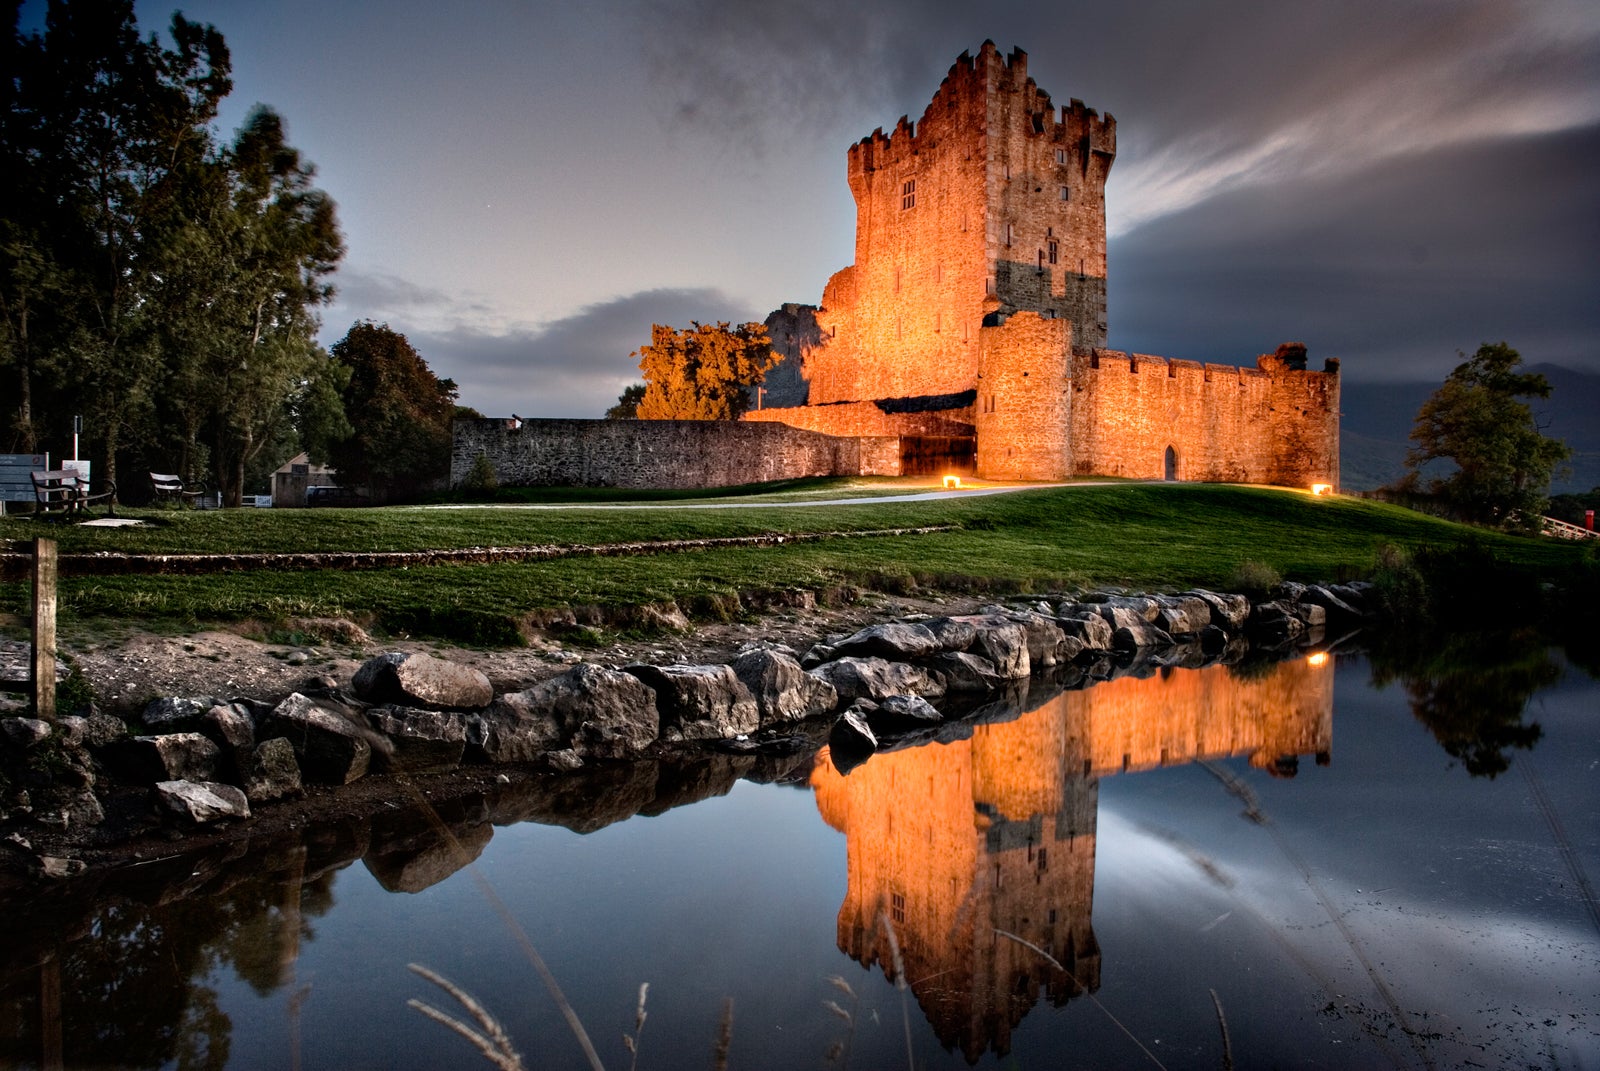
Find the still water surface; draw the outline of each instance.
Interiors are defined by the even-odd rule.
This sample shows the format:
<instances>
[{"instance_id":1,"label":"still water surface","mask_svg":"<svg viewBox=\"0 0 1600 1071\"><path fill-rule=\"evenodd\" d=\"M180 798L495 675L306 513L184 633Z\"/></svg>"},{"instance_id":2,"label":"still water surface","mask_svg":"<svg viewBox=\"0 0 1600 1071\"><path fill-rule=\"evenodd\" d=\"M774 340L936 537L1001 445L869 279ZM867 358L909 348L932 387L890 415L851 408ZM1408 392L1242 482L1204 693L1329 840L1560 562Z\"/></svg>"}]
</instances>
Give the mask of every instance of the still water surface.
<instances>
[{"instance_id":1,"label":"still water surface","mask_svg":"<svg viewBox=\"0 0 1600 1071\"><path fill-rule=\"evenodd\" d=\"M684 771L639 767L453 807L444 815L475 863L461 870L425 820L405 813L165 874L129 874L86 903L42 901L8 910L17 937L0 950L0 1066L39 1067L58 1043L67 1067L402 1068L487 1066L463 1040L405 1006L412 997L460 1014L450 997L406 969L419 962L462 985L499 1018L530 1069L589 1066L514 932L520 926L563 986L607 1068L625 1068L640 983L650 983L638 1068L708 1068L731 999L730 1068L1172 1067L1325 1067L1594 1067L1600 1063L1600 922L1591 881L1600 874L1600 684L1542 651L1510 674L1406 676L1380 688L1363 657L1314 658L1251 668L1174 669L1055 693L1037 683L1021 710L963 730L964 737L879 754L842 775L823 753L776 761L724 756Z\"/></svg>"}]
</instances>

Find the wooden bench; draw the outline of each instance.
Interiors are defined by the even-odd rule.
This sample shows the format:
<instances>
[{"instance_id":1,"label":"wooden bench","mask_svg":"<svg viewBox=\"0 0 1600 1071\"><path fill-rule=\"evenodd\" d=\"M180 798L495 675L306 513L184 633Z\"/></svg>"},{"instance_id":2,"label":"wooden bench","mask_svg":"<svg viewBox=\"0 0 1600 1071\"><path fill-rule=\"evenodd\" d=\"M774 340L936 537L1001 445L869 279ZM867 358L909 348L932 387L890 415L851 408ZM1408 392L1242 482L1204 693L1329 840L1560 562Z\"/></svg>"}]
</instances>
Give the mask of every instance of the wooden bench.
<instances>
[{"instance_id":1,"label":"wooden bench","mask_svg":"<svg viewBox=\"0 0 1600 1071\"><path fill-rule=\"evenodd\" d=\"M179 475L148 472L149 478L154 496L157 501L197 502L205 493L204 485L187 485Z\"/></svg>"},{"instance_id":2,"label":"wooden bench","mask_svg":"<svg viewBox=\"0 0 1600 1071\"><path fill-rule=\"evenodd\" d=\"M77 469L37 470L31 472L36 503L41 514L57 509L69 514L87 511L91 504L103 500L107 502L108 514L114 516L116 488L115 483L108 483L108 489L98 493L92 493L89 480Z\"/></svg>"}]
</instances>

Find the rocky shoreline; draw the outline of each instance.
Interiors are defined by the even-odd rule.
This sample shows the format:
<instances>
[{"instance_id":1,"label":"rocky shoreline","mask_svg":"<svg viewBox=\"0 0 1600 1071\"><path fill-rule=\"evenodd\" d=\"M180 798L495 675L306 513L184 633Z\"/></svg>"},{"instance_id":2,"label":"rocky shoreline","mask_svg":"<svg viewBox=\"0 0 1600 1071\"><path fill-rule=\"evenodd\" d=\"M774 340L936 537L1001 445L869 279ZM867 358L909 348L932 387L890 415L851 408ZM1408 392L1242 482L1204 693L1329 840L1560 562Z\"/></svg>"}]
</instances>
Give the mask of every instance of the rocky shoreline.
<instances>
[{"instance_id":1,"label":"rocky shoreline","mask_svg":"<svg viewBox=\"0 0 1600 1071\"><path fill-rule=\"evenodd\" d=\"M1056 692L1123 675L1292 655L1373 618L1376 609L1369 584L1281 585L1266 599L1196 590L1168 596L1100 592L1056 603L1031 599L954 615L910 614L826 638L801 653L777 641L751 641L728 660L705 664L583 661L532 686L499 692L481 670L422 652L389 652L366 660L344 686L329 678L275 702L243 697L181 696L153 700L133 719L96 711L47 722L24 717L0 718L0 869L21 880L68 878L86 870L391 806L395 797L446 801L510 785L559 784L564 773L650 763L659 770L728 755L776 780L828 742L836 766L844 771L879 750L970 733L974 723L1012 716Z\"/></svg>"}]
</instances>

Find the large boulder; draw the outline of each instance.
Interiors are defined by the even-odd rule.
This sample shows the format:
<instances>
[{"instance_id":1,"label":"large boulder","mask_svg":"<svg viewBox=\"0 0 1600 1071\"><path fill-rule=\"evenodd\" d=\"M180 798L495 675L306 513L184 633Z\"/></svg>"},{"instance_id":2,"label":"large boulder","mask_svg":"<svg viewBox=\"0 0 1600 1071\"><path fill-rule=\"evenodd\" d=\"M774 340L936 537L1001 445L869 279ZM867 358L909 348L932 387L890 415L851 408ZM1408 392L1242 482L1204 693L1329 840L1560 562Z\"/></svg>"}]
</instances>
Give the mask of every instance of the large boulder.
<instances>
[{"instance_id":1,"label":"large boulder","mask_svg":"<svg viewBox=\"0 0 1600 1071\"><path fill-rule=\"evenodd\" d=\"M755 649L739 655L731 664L734 673L755 698L762 728L778 722L799 720L835 709L838 703L837 691L826 680L806 672L792 655L768 649Z\"/></svg>"},{"instance_id":2,"label":"large boulder","mask_svg":"<svg viewBox=\"0 0 1600 1071\"><path fill-rule=\"evenodd\" d=\"M829 662L807 671L833 687L840 702L852 702L858 699L880 701L892 695L942 695L942 687L922 668L899 662L889 662L883 659L846 657Z\"/></svg>"},{"instance_id":3,"label":"large boulder","mask_svg":"<svg viewBox=\"0 0 1600 1071\"><path fill-rule=\"evenodd\" d=\"M1313 605L1323 608L1328 622L1352 624L1361 621L1363 613L1329 588L1321 585L1310 585L1302 595L1301 606Z\"/></svg>"},{"instance_id":4,"label":"large boulder","mask_svg":"<svg viewBox=\"0 0 1600 1071\"><path fill-rule=\"evenodd\" d=\"M939 643L939 649L944 652L968 652L977 638L977 628L969 616L933 618L926 622L925 626Z\"/></svg>"},{"instance_id":5,"label":"large boulder","mask_svg":"<svg viewBox=\"0 0 1600 1071\"><path fill-rule=\"evenodd\" d=\"M461 714L388 705L371 709L366 714L372 728L386 738L389 745L383 752L383 764L386 769L396 771L414 771L454 766L462 761L466 745L465 717Z\"/></svg>"},{"instance_id":6,"label":"large boulder","mask_svg":"<svg viewBox=\"0 0 1600 1071\"><path fill-rule=\"evenodd\" d=\"M392 652L367 660L353 676L352 689L358 697L372 703L387 703L438 710L475 710L485 708L493 701L494 691L487 677L480 671L422 653L407 654Z\"/></svg>"},{"instance_id":7,"label":"large boulder","mask_svg":"<svg viewBox=\"0 0 1600 1071\"><path fill-rule=\"evenodd\" d=\"M962 651L941 653L923 662L923 666L933 678L939 682L944 693L948 694L965 693L983 693L994 690L1002 682L991 661L983 656Z\"/></svg>"},{"instance_id":8,"label":"large boulder","mask_svg":"<svg viewBox=\"0 0 1600 1071\"><path fill-rule=\"evenodd\" d=\"M1030 664L1030 672L1071 660L1083 649L1081 645L1070 644L1063 630L1054 619L1033 611L1019 611L1005 615L1007 619L1018 624L1023 628Z\"/></svg>"},{"instance_id":9,"label":"large boulder","mask_svg":"<svg viewBox=\"0 0 1600 1071\"><path fill-rule=\"evenodd\" d=\"M1247 624L1248 632L1255 641L1273 646L1297 639L1306 631L1306 625L1296 613L1292 604L1278 601L1270 601L1254 606Z\"/></svg>"},{"instance_id":10,"label":"large boulder","mask_svg":"<svg viewBox=\"0 0 1600 1071\"><path fill-rule=\"evenodd\" d=\"M153 700L145 707L139 719L149 734L160 734L195 730L206 713L215 703L210 697L167 697Z\"/></svg>"},{"instance_id":11,"label":"large boulder","mask_svg":"<svg viewBox=\"0 0 1600 1071\"><path fill-rule=\"evenodd\" d=\"M1141 624L1142 625L1120 627L1114 632L1112 644L1114 650L1122 652L1173 645L1173 638L1163 630L1153 625Z\"/></svg>"},{"instance_id":12,"label":"large boulder","mask_svg":"<svg viewBox=\"0 0 1600 1071\"><path fill-rule=\"evenodd\" d=\"M1077 640L1082 646L1081 650L1100 651L1110 650L1114 628L1105 618L1095 613L1084 612L1076 615L1058 617L1055 621L1066 637Z\"/></svg>"},{"instance_id":13,"label":"large boulder","mask_svg":"<svg viewBox=\"0 0 1600 1071\"><path fill-rule=\"evenodd\" d=\"M343 784L357 780L367 773L371 762L370 730L342 712L323 707L301 693L293 693L277 706L268 720L265 736L287 738L293 747L303 778L314 783Z\"/></svg>"},{"instance_id":14,"label":"large boulder","mask_svg":"<svg viewBox=\"0 0 1600 1071\"><path fill-rule=\"evenodd\" d=\"M230 781L234 775L242 774L249 755L256 745L255 723L250 711L241 704L234 703L222 704L214 704L202 717L197 730L218 745L222 759L222 768L229 772Z\"/></svg>"},{"instance_id":15,"label":"large boulder","mask_svg":"<svg viewBox=\"0 0 1600 1071\"><path fill-rule=\"evenodd\" d=\"M486 711L472 720L471 737L475 753L491 762L528 761L547 753L572 748L591 757L614 758L634 754L656 741L661 727L655 693L634 675L592 664L583 663L521 692L503 695Z\"/></svg>"},{"instance_id":16,"label":"large boulder","mask_svg":"<svg viewBox=\"0 0 1600 1071\"><path fill-rule=\"evenodd\" d=\"M157 783L154 787L158 802L168 811L197 823L205 823L228 818L250 818L249 804L244 793L234 786L211 782L197 782L186 780L172 780Z\"/></svg>"},{"instance_id":17,"label":"large boulder","mask_svg":"<svg viewBox=\"0 0 1600 1071\"><path fill-rule=\"evenodd\" d=\"M1184 595L1160 598L1161 609L1155 623L1164 631L1174 636L1198 634L1212 624L1212 609L1208 602L1196 596Z\"/></svg>"},{"instance_id":18,"label":"large boulder","mask_svg":"<svg viewBox=\"0 0 1600 1071\"><path fill-rule=\"evenodd\" d=\"M864 762L877 750L878 744L877 738L859 711L853 708L844 712L831 728L829 736L829 751L831 763L839 773L844 774Z\"/></svg>"},{"instance_id":19,"label":"large boulder","mask_svg":"<svg viewBox=\"0 0 1600 1071\"><path fill-rule=\"evenodd\" d=\"M39 719L24 717L7 717L0 720L0 735L14 747L20 750L30 749L42 743L52 735L52 728L49 722Z\"/></svg>"},{"instance_id":20,"label":"large boulder","mask_svg":"<svg viewBox=\"0 0 1600 1071\"><path fill-rule=\"evenodd\" d=\"M220 749L209 739L198 732L180 732L161 735L133 737L120 748L119 765L130 779L148 783L167 781L211 781L217 776Z\"/></svg>"},{"instance_id":21,"label":"large boulder","mask_svg":"<svg viewBox=\"0 0 1600 1071\"><path fill-rule=\"evenodd\" d=\"M922 729L937 727L943 720L941 713L923 698L916 696L897 695L888 697L880 703L873 704L865 701L854 710L863 715L876 736L902 734Z\"/></svg>"},{"instance_id":22,"label":"large boulder","mask_svg":"<svg viewBox=\"0 0 1600 1071\"><path fill-rule=\"evenodd\" d=\"M976 634L969 651L986 658L992 663L998 676L1004 679L1020 679L1030 676L1032 670L1027 631L1023 625L1000 614L988 614L966 618L974 627Z\"/></svg>"},{"instance_id":23,"label":"large boulder","mask_svg":"<svg viewBox=\"0 0 1600 1071\"><path fill-rule=\"evenodd\" d=\"M941 642L928 627L920 623L890 622L869 626L833 645L834 657L878 657L893 661L910 661L941 650Z\"/></svg>"},{"instance_id":24,"label":"large boulder","mask_svg":"<svg viewBox=\"0 0 1600 1071\"><path fill-rule=\"evenodd\" d=\"M1250 616L1251 605L1247 596L1240 594L1211 592L1207 590L1196 589L1183 593L1183 596L1197 598L1206 603L1211 612L1211 624L1230 632L1235 632L1242 628Z\"/></svg>"},{"instance_id":25,"label":"large boulder","mask_svg":"<svg viewBox=\"0 0 1600 1071\"><path fill-rule=\"evenodd\" d=\"M260 803L288 797L297 797L303 794L302 778L292 744L286 738L272 738L264 741L255 748L244 766L244 792L251 802Z\"/></svg>"},{"instance_id":26,"label":"large boulder","mask_svg":"<svg viewBox=\"0 0 1600 1071\"><path fill-rule=\"evenodd\" d=\"M670 665L660 667L634 663L623 670L637 677L654 691L663 736L671 730L682 740L720 739L754 732L760 727L760 712L753 694L728 665Z\"/></svg>"}]
</instances>

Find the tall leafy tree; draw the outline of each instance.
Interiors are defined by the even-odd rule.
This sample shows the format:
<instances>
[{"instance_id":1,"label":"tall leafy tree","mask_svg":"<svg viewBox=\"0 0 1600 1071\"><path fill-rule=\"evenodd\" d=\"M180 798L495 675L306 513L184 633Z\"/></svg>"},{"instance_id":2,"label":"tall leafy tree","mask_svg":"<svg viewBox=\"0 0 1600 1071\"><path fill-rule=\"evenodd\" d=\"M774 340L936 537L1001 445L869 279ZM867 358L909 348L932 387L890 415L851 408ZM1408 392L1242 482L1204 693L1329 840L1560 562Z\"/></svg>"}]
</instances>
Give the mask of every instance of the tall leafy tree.
<instances>
[{"instance_id":1,"label":"tall leafy tree","mask_svg":"<svg viewBox=\"0 0 1600 1071\"><path fill-rule=\"evenodd\" d=\"M332 359L349 369L349 382L343 393L343 409L354 431L348 438L318 446L312 457L329 462L339 473L341 482L367 484L378 494L393 497L416 493L448 477L452 429L457 391L454 381L437 378L405 336L386 325L365 321L354 324L347 335L331 348Z\"/></svg>"},{"instance_id":2,"label":"tall leafy tree","mask_svg":"<svg viewBox=\"0 0 1600 1071\"><path fill-rule=\"evenodd\" d=\"M1543 375L1519 371L1521 355L1505 343L1483 344L1472 357L1454 368L1442 386L1423 404L1410 437L1414 445L1407 460L1411 480L1418 480L1420 467L1433 459L1453 462L1456 470L1432 482L1430 489L1467 519L1504 524L1539 514L1545 506L1549 483L1556 467L1571 454L1563 442L1542 436L1530 407L1521 398L1547 398L1552 388Z\"/></svg>"},{"instance_id":3,"label":"tall leafy tree","mask_svg":"<svg viewBox=\"0 0 1600 1071\"><path fill-rule=\"evenodd\" d=\"M19 200L6 206L0 284L7 288L7 360L30 380L12 424L21 438L37 437L34 384L53 374L69 379L103 445L106 477L115 478L118 449L126 438L149 434L153 389L162 367L156 304L148 300L175 235L171 207L186 174L213 148L210 128L219 102L231 89L229 54L220 32L175 15L171 25L172 47L139 36L131 0L78 3L50 0L43 34L14 38L15 76L8 87L5 162L17 172L6 181ZM36 315L47 299L49 320Z\"/></svg>"},{"instance_id":4,"label":"tall leafy tree","mask_svg":"<svg viewBox=\"0 0 1600 1071\"><path fill-rule=\"evenodd\" d=\"M630 419L637 419L638 408L646 393L646 384L636 383L626 387L619 396L617 403L605 411L604 417L611 420Z\"/></svg>"},{"instance_id":5,"label":"tall leafy tree","mask_svg":"<svg viewBox=\"0 0 1600 1071\"><path fill-rule=\"evenodd\" d=\"M324 371L327 357L313 339L319 322L313 311L333 296L326 280L344 251L332 200L312 185L314 168L287 142L282 119L269 109L257 107L226 151L201 163L187 189L160 289L168 381L185 460L193 457L204 432L216 484L231 505L240 501L247 470L269 449L280 446L291 431L296 403Z\"/></svg>"},{"instance_id":6,"label":"tall leafy tree","mask_svg":"<svg viewBox=\"0 0 1600 1071\"><path fill-rule=\"evenodd\" d=\"M652 325L652 341L635 353L646 384L642 398L638 401L635 415L640 419L735 420L751 406L747 389L759 385L776 359L765 325L752 322L733 328L726 321L711 325L692 322L690 329L680 331L664 325Z\"/></svg>"}]
</instances>

